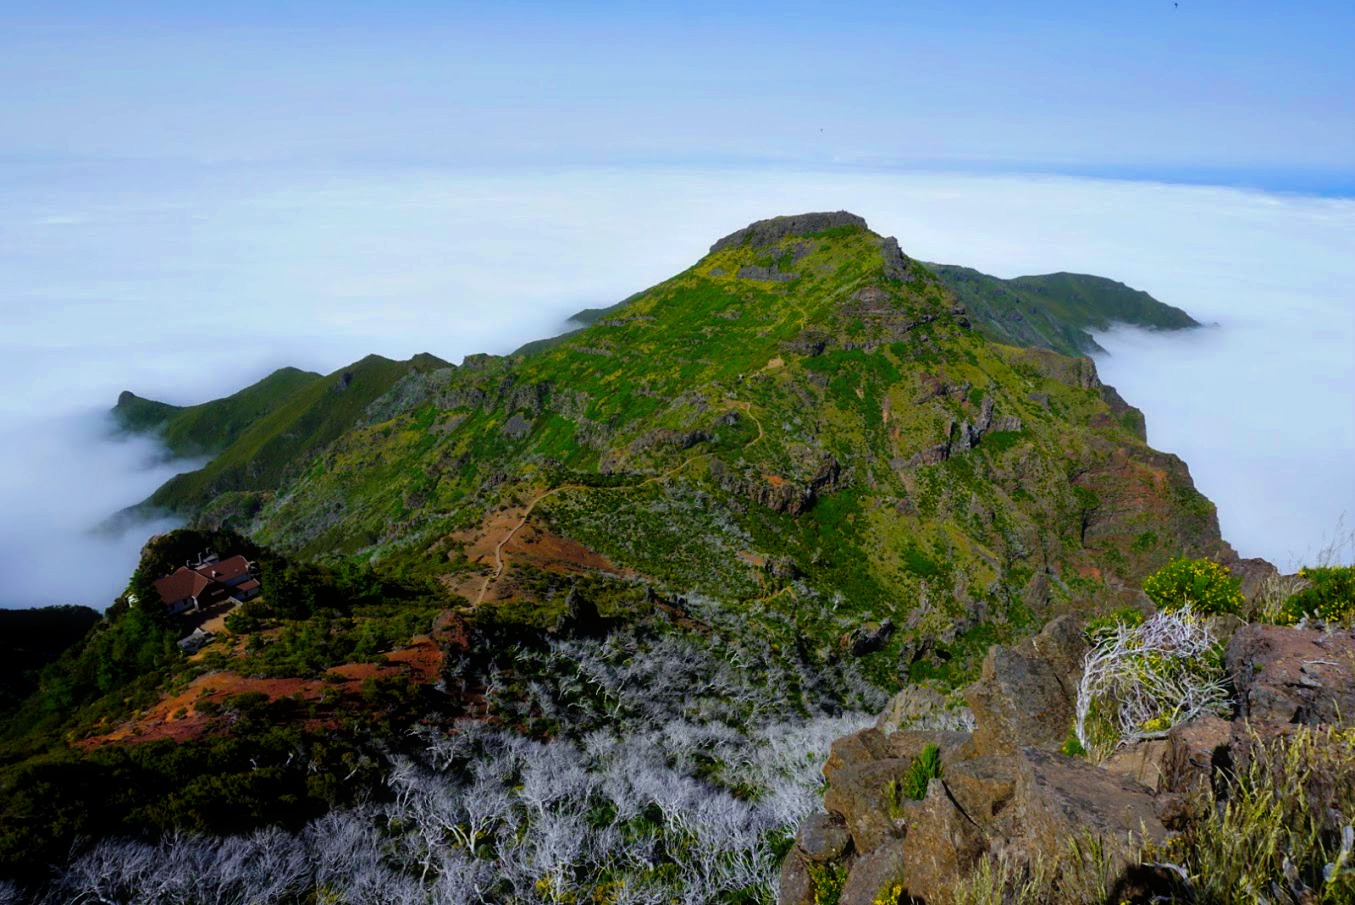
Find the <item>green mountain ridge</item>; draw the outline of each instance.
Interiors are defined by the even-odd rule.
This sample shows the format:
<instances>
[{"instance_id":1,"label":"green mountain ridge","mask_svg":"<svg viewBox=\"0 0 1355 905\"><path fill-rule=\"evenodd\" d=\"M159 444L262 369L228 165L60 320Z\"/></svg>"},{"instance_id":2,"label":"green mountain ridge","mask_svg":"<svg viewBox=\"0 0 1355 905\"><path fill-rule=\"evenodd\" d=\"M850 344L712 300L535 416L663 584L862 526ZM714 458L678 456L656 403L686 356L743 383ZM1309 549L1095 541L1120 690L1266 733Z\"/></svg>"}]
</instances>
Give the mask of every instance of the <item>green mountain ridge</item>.
<instances>
[{"instance_id":1,"label":"green mountain ridge","mask_svg":"<svg viewBox=\"0 0 1355 905\"><path fill-rule=\"evenodd\" d=\"M298 464L353 427L372 403L408 374L448 366L432 355L420 355L402 363L372 355L326 376L284 367L234 395L183 409L145 400L125 391L113 411L114 419L126 430L157 433L172 454L183 457L216 454L202 469L175 476L138 508L142 510L190 511L232 493L272 491L282 484Z\"/></svg>"},{"instance_id":2,"label":"green mountain ridge","mask_svg":"<svg viewBox=\"0 0 1355 905\"><path fill-rule=\"evenodd\" d=\"M122 423L221 448L203 469L172 479L144 505L189 516L192 526L151 538L124 594L78 643L20 674L0 730L0 868L44 896L51 877L82 884L90 861L154 845L204 876L239 848L220 834L251 834L271 847L358 832L346 853L390 867L361 888L426 889L467 867L483 901L606 900L623 887L688 901L773 902L775 867L823 779L815 757L903 688L933 700L947 726L990 645L1025 638L1058 613L1085 617L1145 605L1144 578L1178 555L1238 562L1184 463L1145 444L1142 415L1097 378L1093 361L1033 345L1004 344L937 274L847 212L761 220L722 239L697 263L528 356L469 355L458 367L426 355L402 363L372 356L325 377L284 371L229 398L182 409L123 396ZM256 561L263 593L230 612L202 652L184 657L175 643L208 614L167 617L151 582L205 548ZM589 815L572 830L638 843L624 860L600 849L558 868L559 815ZM309 865L288 894L260 893L250 900L310 903L360 885ZM511 809L497 827L452 840L488 795ZM411 812L423 788L450 804L427 821ZM712 850L722 863L759 865L701 880ZM1071 306L1078 277L1050 289ZM692 793L669 821L675 787ZM543 782L565 797L544 805ZM137 899L100 886L100 898Z\"/></svg>"},{"instance_id":3,"label":"green mountain ridge","mask_svg":"<svg viewBox=\"0 0 1355 905\"><path fill-rule=\"evenodd\" d=\"M141 398L127 390L122 393L112 413L119 427L134 432L156 432L168 451L174 456L188 458L218 453L230 446L242 433L270 414L301 390L320 379L322 375L284 366L256 383L224 398L192 406L180 407Z\"/></svg>"},{"instance_id":4,"label":"green mountain ridge","mask_svg":"<svg viewBox=\"0 0 1355 905\"><path fill-rule=\"evenodd\" d=\"M1194 324L1186 315L1109 280L1061 274L1008 281L913 261L854 216L842 212L763 220L724 238L694 267L611 308L585 313L591 324L523 356L468 356L461 366L368 358L342 373L353 375L345 396L335 395L339 373L311 383L244 432L202 471L174 478L149 504L194 515L195 525L243 530L262 542L308 558L396 563L440 577L448 587L548 619L563 605L564 585L552 578L534 582L532 565L485 561L472 537L500 513L527 510L532 524L675 593L697 593L767 608L776 634L831 638L864 620L905 625L879 659L882 684L908 645L978 648L996 631L1016 631L1030 613L1134 599L1140 578L1174 554L1234 556L1220 538L1213 506L1194 489L1184 463L1143 443L1142 415L1097 380L1092 362L1050 350L1088 342L1077 332L1119 316L1170 327Z\"/></svg>"},{"instance_id":5,"label":"green mountain ridge","mask_svg":"<svg viewBox=\"0 0 1355 905\"><path fill-rule=\"evenodd\" d=\"M981 331L997 342L1046 348L1072 356L1104 351L1088 330L1106 330L1116 323L1154 329L1177 330L1201 326L1187 313L1117 281L1097 276L1062 272L1004 280L957 265L927 264L970 311Z\"/></svg>"}]
</instances>

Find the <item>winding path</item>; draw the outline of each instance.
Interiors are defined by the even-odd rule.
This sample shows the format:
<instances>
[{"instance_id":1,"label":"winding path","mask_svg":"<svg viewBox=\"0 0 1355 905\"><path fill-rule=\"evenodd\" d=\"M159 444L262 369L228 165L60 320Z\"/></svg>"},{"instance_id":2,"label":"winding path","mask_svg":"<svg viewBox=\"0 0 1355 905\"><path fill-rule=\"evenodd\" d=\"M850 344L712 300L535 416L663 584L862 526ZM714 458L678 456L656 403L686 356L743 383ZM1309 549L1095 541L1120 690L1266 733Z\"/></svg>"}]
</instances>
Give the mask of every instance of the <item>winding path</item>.
<instances>
[{"instance_id":1,"label":"winding path","mask_svg":"<svg viewBox=\"0 0 1355 905\"><path fill-rule=\"evenodd\" d=\"M599 491L613 490L623 492L636 490L670 478L694 462L712 456L713 450L691 456L669 469L635 484L616 487L598 487L574 483L559 485L542 492L530 500L521 518L505 534L496 545L494 551L494 571L485 578L475 602L477 607L483 602L490 589L502 575L506 564L503 557L503 548L526 523L537 505L551 496L570 490L585 489ZM755 423L758 434L742 448L746 451L766 436L761 422L751 411L751 403L744 401L731 401L727 404L744 412Z\"/></svg>"}]
</instances>

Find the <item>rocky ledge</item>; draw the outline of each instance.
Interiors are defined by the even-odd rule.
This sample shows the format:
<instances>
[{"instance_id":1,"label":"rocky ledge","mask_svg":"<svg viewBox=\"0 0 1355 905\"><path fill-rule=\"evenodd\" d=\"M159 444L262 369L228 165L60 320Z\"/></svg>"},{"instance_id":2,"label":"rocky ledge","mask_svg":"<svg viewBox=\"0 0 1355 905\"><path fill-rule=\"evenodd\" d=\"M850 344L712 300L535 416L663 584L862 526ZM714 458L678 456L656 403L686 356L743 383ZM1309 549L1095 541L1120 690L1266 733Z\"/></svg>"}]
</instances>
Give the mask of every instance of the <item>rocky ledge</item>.
<instances>
[{"instance_id":1,"label":"rocky ledge","mask_svg":"<svg viewBox=\"0 0 1355 905\"><path fill-rule=\"evenodd\" d=\"M1018 646L990 648L979 680L964 692L973 723L967 732L896 728L900 720L916 714L927 695L915 688L904 691L875 727L836 740L825 768L824 810L805 821L782 866L779 905L816 905L819 877L845 875L839 905L945 902L986 855L1026 868L1056 862L1074 839L1098 844L1112 875L1110 902L1134 899L1160 880L1138 860L1143 846L1165 844L1184 820L1186 795L1200 783L1213 783L1243 766L1257 740L1291 733L1297 725L1337 724L1355 714L1355 634L1263 625L1221 626L1221 635L1232 629L1225 658L1238 708L1233 721L1210 715L1174 726L1162 736L1122 747L1100 765L1061 753L1075 715L1076 687L1087 645L1080 623L1063 616ZM940 775L930 780L920 801L900 794L921 753L934 745Z\"/></svg>"}]
</instances>

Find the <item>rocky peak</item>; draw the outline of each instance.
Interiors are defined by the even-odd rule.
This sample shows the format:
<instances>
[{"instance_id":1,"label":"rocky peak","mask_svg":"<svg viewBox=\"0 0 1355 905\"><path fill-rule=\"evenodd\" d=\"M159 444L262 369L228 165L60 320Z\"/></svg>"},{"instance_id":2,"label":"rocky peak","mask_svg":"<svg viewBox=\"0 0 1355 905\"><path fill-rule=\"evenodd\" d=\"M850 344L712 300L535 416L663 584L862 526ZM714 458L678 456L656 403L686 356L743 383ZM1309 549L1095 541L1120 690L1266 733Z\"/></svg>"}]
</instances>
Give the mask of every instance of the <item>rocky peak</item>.
<instances>
[{"instance_id":1,"label":"rocky peak","mask_svg":"<svg viewBox=\"0 0 1355 905\"><path fill-rule=\"evenodd\" d=\"M710 252L714 253L729 248L744 245L760 248L774 245L791 236L800 236L838 227L849 226L865 230L869 228L864 218L846 211L814 212L788 216L780 216L757 221L719 240L711 246Z\"/></svg>"}]
</instances>

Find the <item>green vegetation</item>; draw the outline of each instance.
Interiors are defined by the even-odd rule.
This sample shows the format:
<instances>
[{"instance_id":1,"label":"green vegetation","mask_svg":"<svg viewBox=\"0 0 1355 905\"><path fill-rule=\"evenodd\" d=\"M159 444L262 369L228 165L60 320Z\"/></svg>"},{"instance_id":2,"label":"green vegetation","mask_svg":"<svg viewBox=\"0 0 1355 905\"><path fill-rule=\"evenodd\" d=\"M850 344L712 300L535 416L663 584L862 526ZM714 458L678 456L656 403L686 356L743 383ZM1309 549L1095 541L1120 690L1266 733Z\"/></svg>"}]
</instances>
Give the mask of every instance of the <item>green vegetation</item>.
<instances>
[{"instance_id":1,"label":"green vegetation","mask_svg":"<svg viewBox=\"0 0 1355 905\"><path fill-rule=\"evenodd\" d=\"M1305 617L1316 619L1331 623L1348 625L1355 621L1355 566L1327 566L1299 569L1298 578L1307 584L1292 595L1284 602L1279 621L1294 623Z\"/></svg>"},{"instance_id":2,"label":"green vegetation","mask_svg":"<svg viewBox=\"0 0 1355 905\"><path fill-rule=\"evenodd\" d=\"M279 394L251 423L222 434L220 452L202 470L171 480L149 503L193 515L198 533L156 542L130 590L140 601L153 577L205 546L228 550L231 537L205 533L221 525L249 536L266 593L229 617L229 641L189 661L172 650L172 633L127 605L106 619L107 657L128 670L83 682L47 717L37 754L54 757L56 737L80 740L209 669L325 684L338 663L374 663L462 603L442 588L468 595L469 648L447 662L440 683L502 729L545 744L600 743L622 725L678 724L718 739L771 717L795 722L882 705L884 693L924 678L943 691L973 677L989 644L1016 640L1061 610L1111 611L1136 603L1136 586L1176 552L1202 558L1220 550L1214 508L1196 492L1181 462L1147 448L1134 412L1098 381L1092 364L1042 335L998 342L982 311L961 312L945 282L920 264L885 255L885 240L856 225L721 245L691 268L609 309L581 314L582 329L507 357L471 356L456 368L426 357L403 363L373 358ZM771 781L735 757L675 740L672 770L723 795L730 809L757 808ZM367 689L366 718L397 752L396 715L412 713L421 691L393 683ZM275 715L306 733L350 719L341 703L304 699ZM586 819L632 836L658 839L659 814L625 814L598 799ZM681 861L686 830L669 820L645 883ZM258 699L196 707L225 738ZM899 802L921 796L941 765L934 749L914 763ZM1087 327L1096 305L1073 282L1047 289ZM609 879L541 877L557 899L573 880L596 892ZM26 705L42 713L62 687L53 676ZM304 811L334 796L279 786ZM170 436L183 414L137 407ZM527 794L521 775L498 777L512 797ZM738 891L728 901L768 901L765 892ZM524 844L505 823L496 845ZM841 878L825 877L820 896L828 902ZM73 675L87 669L82 653L69 654ZM383 758L352 737L362 757Z\"/></svg>"},{"instance_id":3,"label":"green vegetation","mask_svg":"<svg viewBox=\"0 0 1355 905\"><path fill-rule=\"evenodd\" d=\"M1177 558L1145 579L1143 586L1145 592L1159 608L1168 611L1189 607L1195 612L1208 615L1221 614L1236 614L1245 603L1240 588L1240 580L1232 576L1228 568L1217 563L1201 559Z\"/></svg>"},{"instance_id":4,"label":"green vegetation","mask_svg":"<svg viewBox=\"0 0 1355 905\"><path fill-rule=\"evenodd\" d=\"M380 750L412 717L429 713L429 700L400 676L367 680L357 701L322 695L319 701L254 693L235 695L222 705L198 701L194 709L215 719L202 738L80 748L71 744L103 734L208 671L225 668L241 676L316 678L340 663L383 663L384 654L431 629L433 618L451 603L440 589L349 563L335 569L295 562L229 532L179 530L155 537L147 546L128 590L102 617L80 608L29 611L15 643L50 622L95 625L38 672L35 689L0 725L0 873L21 872L59 858L74 836L184 829L207 832L237 832L280 821L297 825L337 802L349 801L380 778ZM234 659L213 647L198 661L186 660L175 644L185 630L179 621L164 616L150 580L206 549L244 553L261 564L265 593L230 616L246 651Z\"/></svg>"},{"instance_id":5,"label":"green vegetation","mask_svg":"<svg viewBox=\"0 0 1355 905\"><path fill-rule=\"evenodd\" d=\"M930 744L923 748L913 760L908 772L903 779L901 791L906 798L918 801L925 799L930 780L941 777L942 771L939 746Z\"/></svg>"},{"instance_id":6,"label":"green vegetation","mask_svg":"<svg viewBox=\"0 0 1355 905\"><path fill-rule=\"evenodd\" d=\"M1092 618L1088 621L1084 631L1089 641L1096 643L1113 634L1122 626L1127 626L1131 628L1141 626L1146 618L1141 610L1134 607L1125 607L1104 615Z\"/></svg>"},{"instance_id":7,"label":"green vegetation","mask_svg":"<svg viewBox=\"0 0 1355 905\"><path fill-rule=\"evenodd\" d=\"M1166 851L1148 853L1148 858L1179 864L1186 874L1181 900L1216 905L1256 900L1259 891L1275 888L1294 891L1294 901L1334 905L1355 902L1355 849L1349 821L1355 807L1355 729L1298 726L1291 735L1272 740L1254 739L1247 767L1217 792L1206 784L1196 791L1191 816L1182 835L1169 840Z\"/></svg>"},{"instance_id":8,"label":"green vegetation","mask_svg":"<svg viewBox=\"0 0 1355 905\"><path fill-rule=\"evenodd\" d=\"M153 494L146 506L184 513L205 505L226 492L273 490L328 444L361 423L368 406L406 375L448 366L432 356L418 356L407 362L397 362L371 355L349 367L325 377L285 368L231 397L175 411L160 427L170 451L180 455L218 454L204 468L175 477Z\"/></svg>"}]
</instances>

